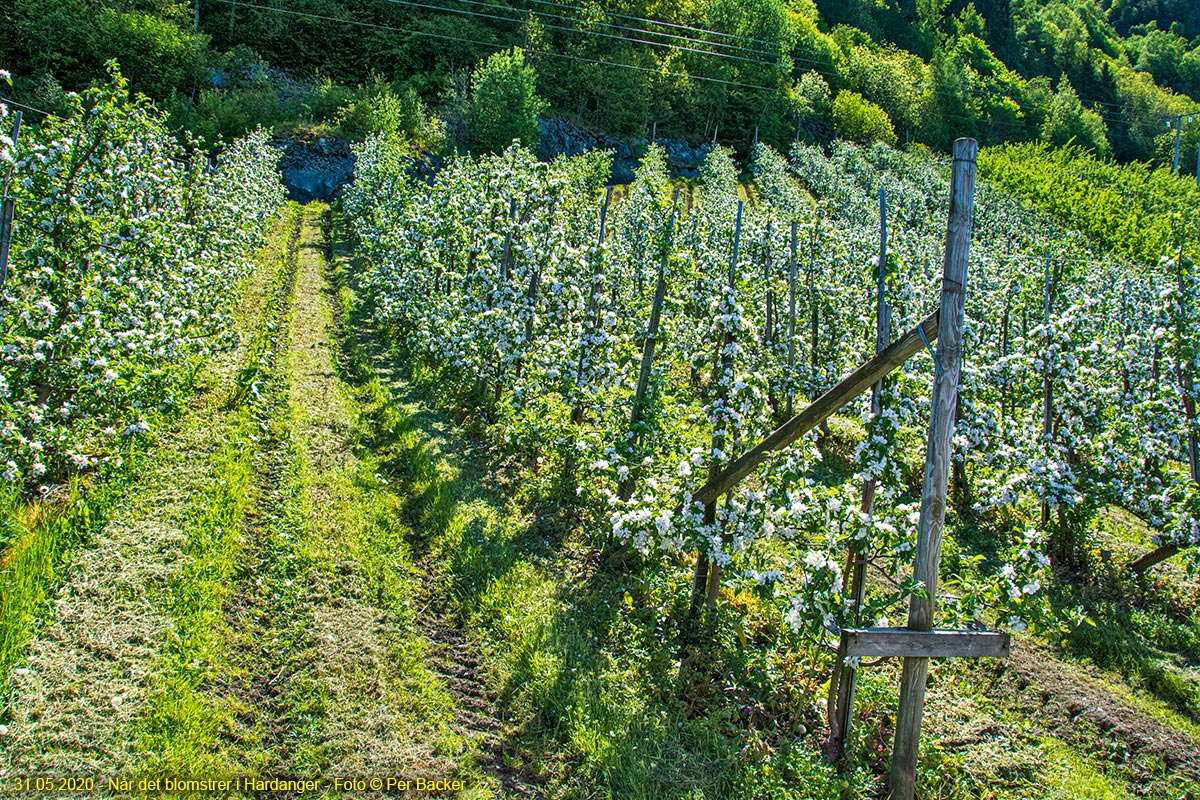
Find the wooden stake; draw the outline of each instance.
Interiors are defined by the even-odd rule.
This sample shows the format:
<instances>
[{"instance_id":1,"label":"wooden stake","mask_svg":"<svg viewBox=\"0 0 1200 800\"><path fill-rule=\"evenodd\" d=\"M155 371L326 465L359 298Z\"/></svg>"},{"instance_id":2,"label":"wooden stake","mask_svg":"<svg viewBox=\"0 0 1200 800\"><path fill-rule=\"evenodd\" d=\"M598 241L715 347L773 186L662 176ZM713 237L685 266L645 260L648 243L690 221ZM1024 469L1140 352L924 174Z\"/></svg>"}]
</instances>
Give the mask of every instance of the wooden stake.
<instances>
[{"instance_id":1,"label":"wooden stake","mask_svg":"<svg viewBox=\"0 0 1200 800\"><path fill-rule=\"evenodd\" d=\"M796 311L796 265L798 222L793 221L791 227L789 268L788 275L789 308L788 321L788 368L789 386L787 394L785 415L789 418L793 415L795 368L795 333Z\"/></svg>"},{"instance_id":2,"label":"wooden stake","mask_svg":"<svg viewBox=\"0 0 1200 800\"><path fill-rule=\"evenodd\" d=\"M517 217L516 212L516 198L510 198L510 226L506 236L501 266L500 280L500 284L504 285L508 280L511 258L511 252L513 232L513 226L511 223L515 223Z\"/></svg>"},{"instance_id":3,"label":"wooden stake","mask_svg":"<svg viewBox=\"0 0 1200 800\"><path fill-rule=\"evenodd\" d=\"M643 345L643 355L640 367L638 380L632 405L630 426L637 441L637 428L642 419L659 331L661 314L666 292L666 267L670 257L679 190L676 188L673 200L673 207L668 223L666 237L666 250L659 264L655 289L647 332ZM627 500L632 496L635 478L631 471L618 487L618 495L621 500Z\"/></svg>"},{"instance_id":4,"label":"wooden stake","mask_svg":"<svg viewBox=\"0 0 1200 800\"><path fill-rule=\"evenodd\" d=\"M576 377L577 394L575 407L572 412L572 422L577 425L582 424L584 417L583 398L577 389L582 383L588 346L586 340L589 334L597 327L599 311L598 306L602 261L599 257L593 267L581 335L579 359ZM603 246L606 235L606 221L612 195L612 187L608 186L601 210L598 239L598 245Z\"/></svg>"},{"instance_id":5,"label":"wooden stake","mask_svg":"<svg viewBox=\"0 0 1200 800\"><path fill-rule=\"evenodd\" d=\"M966 280L973 215L973 202L978 144L973 139L959 139L955 143L939 324L936 371L916 550L914 577L925 593L911 599L908 630L931 631L933 624L950 463L954 413L960 380ZM911 800L914 796L920 731L929 658L913 657L904 660L890 783L893 800Z\"/></svg>"},{"instance_id":6,"label":"wooden stake","mask_svg":"<svg viewBox=\"0 0 1200 800\"><path fill-rule=\"evenodd\" d=\"M1187 430L1187 458L1190 476L1193 482L1200 484L1200 442L1197 438L1196 427L1196 404L1193 395L1194 381L1193 364L1177 355L1176 360L1177 377L1183 400L1184 413ZM1187 334L1187 313L1183 259L1183 248L1181 245L1176 261L1179 301L1179 305L1175 327L1177 339L1182 343Z\"/></svg>"},{"instance_id":7,"label":"wooden stake","mask_svg":"<svg viewBox=\"0 0 1200 800\"><path fill-rule=\"evenodd\" d=\"M849 653L844 639L839 649L834 678L837 688L837 699L831 719L830 734L826 748L829 759L838 766L839 771L844 768L843 752L853 716L853 706L857 674L857 669L844 663ZM879 197L880 219L880 245L876 277L876 354L882 353L890 344L891 328L891 311L886 297L887 225L887 207L886 190L881 188ZM866 562L855 540L849 550L846 573L850 576L848 595L854 607L854 627L862 625L861 611L865 600L866 582ZM875 479L868 479L864 484L860 512L869 518L872 514L876 487ZM874 418L878 418L882 412L883 377L872 388L871 410Z\"/></svg>"},{"instance_id":8,"label":"wooden stake","mask_svg":"<svg viewBox=\"0 0 1200 800\"><path fill-rule=\"evenodd\" d=\"M1051 258L1048 253L1045 258L1044 293L1044 307L1043 324L1046 330L1044 338L1044 352L1043 356L1046 362L1043 384L1043 400L1042 404L1043 418L1043 441L1049 442L1052 433L1053 411L1053 388L1048 357L1051 343L1049 326L1052 310ZM1041 505L1041 524L1044 531L1048 527L1050 519L1050 508L1048 502L1043 501Z\"/></svg>"},{"instance_id":9,"label":"wooden stake","mask_svg":"<svg viewBox=\"0 0 1200 800\"><path fill-rule=\"evenodd\" d=\"M819 346L819 313L815 280L815 249L816 229L819 221L814 218L814 227L810 239L810 256L807 277L810 298L811 316L810 377L813 382L810 399L816 400L818 394L819 383L817 377Z\"/></svg>"},{"instance_id":10,"label":"wooden stake","mask_svg":"<svg viewBox=\"0 0 1200 800\"><path fill-rule=\"evenodd\" d=\"M0 205L0 286L7 281L8 268L15 215L15 201L8 196L9 180L5 180ZM22 112L17 111L14 116L15 121L12 137L14 149L18 143L22 119Z\"/></svg>"},{"instance_id":11,"label":"wooden stake","mask_svg":"<svg viewBox=\"0 0 1200 800\"><path fill-rule=\"evenodd\" d=\"M726 331L718 342L718 367L715 377L718 386L716 401L723 407L727 406L729 398L729 385L721 382L721 376L733 372L733 358L730 347L734 341L733 333ZM699 589L705 587L705 606L710 609L714 607L720 583L721 569L720 564L704 558L708 569L707 582L702 582L699 573L695 576L691 606L695 610L699 605ZM728 276L728 285L732 290L736 285L736 268L739 252L743 212L743 201L738 200L738 205L733 247ZM719 421L714 426L711 449L715 451L725 449L724 425ZM704 519L710 524L715 521L715 507L718 494L705 501ZM721 470L714 458L709 465L710 482Z\"/></svg>"}]
</instances>

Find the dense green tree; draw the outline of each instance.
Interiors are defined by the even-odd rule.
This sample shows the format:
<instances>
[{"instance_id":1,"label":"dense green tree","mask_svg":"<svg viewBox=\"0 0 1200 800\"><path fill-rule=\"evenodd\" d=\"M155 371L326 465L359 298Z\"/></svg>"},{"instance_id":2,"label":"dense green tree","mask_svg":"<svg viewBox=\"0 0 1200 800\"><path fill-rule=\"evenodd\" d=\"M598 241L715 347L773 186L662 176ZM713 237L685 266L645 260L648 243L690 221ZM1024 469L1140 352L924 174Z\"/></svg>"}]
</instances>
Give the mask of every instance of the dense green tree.
<instances>
[{"instance_id":1,"label":"dense green tree","mask_svg":"<svg viewBox=\"0 0 1200 800\"><path fill-rule=\"evenodd\" d=\"M883 109L867 100L856 92L844 90L835 97L832 107L833 125L838 136L863 144L881 142L891 145L896 143L897 136L891 121Z\"/></svg>"},{"instance_id":2,"label":"dense green tree","mask_svg":"<svg viewBox=\"0 0 1200 800\"><path fill-rule=\"evenodd\" d=\"M1068 79L1064 75L1054 96L1041 129L1041 140L1057 146L1064 146L1073 141L1104 159L1112 154L1103 121L1098 114L1084 108Z\"/></svg>"},{"instance_id":3,"label":"dense green tree","mask_svg":"<svg viewBox=\"0 0 1200 800\"><path fill-rule=\"evenodd\" d=\"M821 74L814 71L806 71L797 81L792 91L792 111L796 118L798 128L802 128L811 132L830 119L831 109L831 91L828 83Z\"/></svg>"},{"instance_id":4,"label":"dense green tree","mask_svg":"<svg viewBox=\"0 0 1200 800\"><path fill-rule=\"evenodd\" d=\"M516 138L526 146L536 148L539 138L538 115L544 111L547 104L536 92L536 74L533 68L525 63L524 50L516 47L491 55L474 73L470 108L471 120L476 140L483 149L500 153Z\"/></svg>"}]
</instances>

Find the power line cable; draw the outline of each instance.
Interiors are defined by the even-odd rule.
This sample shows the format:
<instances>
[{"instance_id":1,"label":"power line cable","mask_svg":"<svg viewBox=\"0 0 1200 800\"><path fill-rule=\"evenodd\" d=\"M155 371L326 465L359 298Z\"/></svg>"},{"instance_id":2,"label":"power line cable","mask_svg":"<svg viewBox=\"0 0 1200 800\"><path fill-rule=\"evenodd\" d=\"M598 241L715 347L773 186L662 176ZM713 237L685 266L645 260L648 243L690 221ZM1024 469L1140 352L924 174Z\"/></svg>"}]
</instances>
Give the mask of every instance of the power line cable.
<instances>
[{"instance_id":1,"label":"power line cable","mask_svg":"<svg viewBox=\"0 0 1200 800\"><path fill-rule=\"evenodd\" d=\"M498 47L496 43L414 29L408 29L351 19L332 17L280 7L270 7L238 0L217 0L258 10L323 21L338 22L362 27L461 42L492 48ZM776 92L778 88L687 73L674 72L545 50L526 50L535 54L671 77L676 77L766 92ZM728 54L694 49L666 43L631 39L627 37L554 25L545 26L574 33L639 42L687 53L749 62L765 66L778 66ZM460 9L456 9L410 0L386 0L396 4L412 6L446 14L460 14L521 23L525 20ZM1034 131L1040 127L1033 123L990 120L989 125ZM959 95L936 85L929 91L936 96L959 99ZM791 56L792 61L833 67L831 62ZM943 117L972 122L980 122L972 117L942 113ZM1118 119L1102 116L1103 120L1112 124L1128 123L1134 120L1127 118ZM841 74L812 69L828 78L841 79ZM480 5L494 5L476 0L457 0ZM551 0L535 0L548 3ZM653 31L646 34L656 35Z\"/></svg>"},{"instance_id":2,"label":"power line cable","mask_svg":"<svg viewBox=\"0 0 1200 800\"><path fill-rule=\"evenodd\" d=\"M679 50L689 53L707 55L741 61L764 66L776 66L778 65L732 54L686 47L674 44L630 37L626 36L547 23L539 23L544 27L576 34L593 36ZM463 9L454 9L414 0L385 0L390 3L446 13L467 15L483 18L525 24L525 20L518 17L510 17ZM489 7L500 7L480 0L453 0L458 2Z\"/></svg>"},{"instance_id":3,"label":"power line cable","mask_svg":"<svg viewBox=\"0 0 1200 800\"><path fill-rule=\"evenodd\" d=\"M648 30L644 28L623 25L612 22L602 22L615 29L647 35L681 40L690 43L726 48L735 51L766 56L777 59L782 55L777 47L771 51L686 36L679 34ZM577 16L538 11L533 9L525 9L529 14L576 24L581 26L593 24L595 20ZM455 2L460 2L514 12L519 12L524 9L476 0L451 0ZM557 28L577 32L593 32L580 28ZM715 35L721 32L712 30L698 29L702 33ZM666 43L646 42L662 46ZM519 16L514 19L524 22ZM727 55L720 53L712 53L716 55ZM547 24L546 27L558 27Z\"/></svg>"},{"instance_id":4,"label":"power line cable","mask_svg":"<svg viewBox=\"0 0 1200 800\"><path fill-rule=\"evenodd\" d=\"M326 22L333 22L392 32L461 42L496 49L504 49L507 45L410 28L402 28L357 20L332 17L276 7L270 7L241 0L215 0L241 7ZM663 76L676 77L768 92L776 92L777 88L686 73L682 73L590 58L552 51L530 49L525 52L577 61L626 69Z\"/></svg>"},{"instance_id":5,"label":"power line cable","mask_svg":"<svg viewBox=\"0 0 1200 800\"><path fill-rule=\"evenodd\" d=\"M746 36L665 21L627 15L606 11L601 11L610 17L648 23L668 27L719 36L739 39L768 47L774 47L775 43ZM556 2L551 0L528 0L544 5L590 13L595 10L569 4Z\"/></svg>"},{"instance_id":6,"label":"power line cable","mask_svg":"<svg viewBox=\"0 0 1200 800\"><path fill-rule=\"evenodd\" d=\"M0 97L0 104L12 105L24 110L40 114L46 117L62 121L65 121L64 118L50 112L24 104L15 100L7 99Z\"/></svg>"}]
</instances>

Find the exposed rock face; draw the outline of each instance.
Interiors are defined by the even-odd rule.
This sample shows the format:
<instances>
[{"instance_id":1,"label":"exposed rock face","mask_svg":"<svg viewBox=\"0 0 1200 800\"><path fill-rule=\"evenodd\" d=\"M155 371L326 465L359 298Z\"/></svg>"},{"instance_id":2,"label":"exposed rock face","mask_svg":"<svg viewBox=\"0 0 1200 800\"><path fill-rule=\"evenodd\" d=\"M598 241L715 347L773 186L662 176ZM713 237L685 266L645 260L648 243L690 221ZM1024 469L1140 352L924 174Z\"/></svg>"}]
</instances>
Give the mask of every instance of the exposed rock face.
<instances>
[{"instance_id":1,"label":"exposed rock face","mask_svg":"<svg viewBox=\"0 0 1200 800\"><path fill-rule=\"evenodd\" d=\"M343 187L353 180L356 158L349 143L339 137L323 136L310 141L288 140L280 144L285 148L280 164L283 182L288 189L289 199L302 203L318 200L327 201L336 197Z\"/></svg>"},{"instance_id":2,"label":"exposed rock face","mask_svg":"<svg viewBox=\"0 0 1200 800\"><path fill-rule=\"evenodd\" d=\"M627 140L605 135L595 136L566 120L559 118L540 117L541 140L540 149L542 157L549 159L561 154L576 155L595 149L613 150L614 160L611 179L613 183L627 183L633 180L635 171L640 161L639 155L649 143L648 139L636 138ZM671 171L679 177L697 177L699 173L698 167L708 153L708 145L693 146L684 141L659 138L655 142L665 150Z\"/></svg>"}]
</instances>

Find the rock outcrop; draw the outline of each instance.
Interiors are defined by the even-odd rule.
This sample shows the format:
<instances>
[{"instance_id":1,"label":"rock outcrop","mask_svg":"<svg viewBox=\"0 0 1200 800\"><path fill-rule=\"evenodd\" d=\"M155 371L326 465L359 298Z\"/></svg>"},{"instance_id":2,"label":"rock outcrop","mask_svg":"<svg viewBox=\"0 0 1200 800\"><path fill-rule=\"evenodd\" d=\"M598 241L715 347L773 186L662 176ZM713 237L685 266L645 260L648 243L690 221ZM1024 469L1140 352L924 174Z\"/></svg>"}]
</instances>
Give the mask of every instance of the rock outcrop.
<instances>
[{"instance_id":1,"label":"rock outcrop","mask_svg":"<svg viewBox=\"0 0 1200 800\"><path fill-rule=\"evenodd\" d=\"M328 201L336 197L345 185L353 180L356 158L348 142L337 136L321 136L310 140L286 140L278 144L285 148L280 164L283 181L288 190L289 199L304 203L315 200Z\"/></svg>"},{"instance_id":2,"label":"rock outcrop","mask_svg":"<svg viewBox=\"0 0 1200 800\"><path fill-rule=\"evenodd\" d=\"M562 118L541 117L538 122L541 130L540 155L548 159L562 154L576 155L595 149L613 150L614 160L611 179L613 183L627 183L632 181L641 157L650 141L643 138L624 139L606 135L596 136ZM692 145L685 141L659 138L654 142L664 148L672 173L680 177L699 177L699 167L710 149L708 145Z\"/></svg>"}]
</instances>

